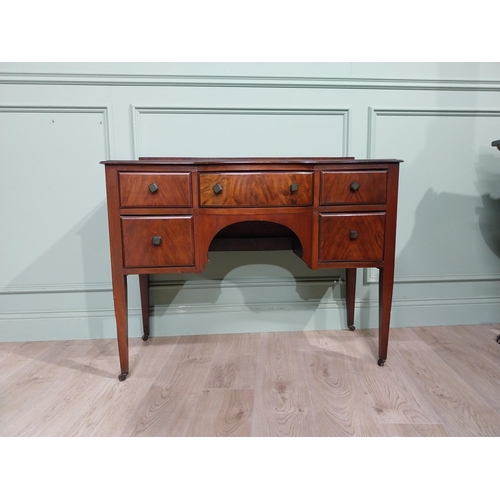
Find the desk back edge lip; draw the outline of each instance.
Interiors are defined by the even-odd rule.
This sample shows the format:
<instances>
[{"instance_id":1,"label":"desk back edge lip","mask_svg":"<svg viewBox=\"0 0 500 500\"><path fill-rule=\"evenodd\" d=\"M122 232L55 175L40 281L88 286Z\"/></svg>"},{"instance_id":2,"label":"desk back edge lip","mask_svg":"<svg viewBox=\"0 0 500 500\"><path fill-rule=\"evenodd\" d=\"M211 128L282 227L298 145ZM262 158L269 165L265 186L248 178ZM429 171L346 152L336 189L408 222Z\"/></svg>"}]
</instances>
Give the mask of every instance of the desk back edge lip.
<instances>
[{"instance_id":1,"label":"desk back edge lip","mask_svg":"<svg viewBox=\"0 0 500 500\"><path fill-rule=\"evenodd\" d=\"M402 163L404 160L394 159L357 159L353 157L278 157L274 158L264 157L251 158L201 157L197 158L173 157L142 157L137 160L103 160L99 164L110 165L135 165L139 166L144 165L193 165L238 164L242 165L247 164L263 165L282 164L286 165L291 163L308 165L347 164L358 164L363 163L367 164L398 163Z\"/></svg>"}]
</instances>

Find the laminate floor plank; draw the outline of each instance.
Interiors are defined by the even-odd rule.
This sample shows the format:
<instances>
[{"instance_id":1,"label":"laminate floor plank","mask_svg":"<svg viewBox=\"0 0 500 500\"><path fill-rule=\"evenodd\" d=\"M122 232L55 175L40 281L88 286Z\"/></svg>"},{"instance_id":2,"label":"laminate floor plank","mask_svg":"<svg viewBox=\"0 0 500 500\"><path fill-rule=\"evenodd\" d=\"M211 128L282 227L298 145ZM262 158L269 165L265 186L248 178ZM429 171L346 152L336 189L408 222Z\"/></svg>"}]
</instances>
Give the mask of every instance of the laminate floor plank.
<instances>
[{"instance_id":1,"label":"laminate floor plank","mask_svg":"<svg viewBox=\"0 0 500 500\"><path fill-rule=\"evenodd\" d=\"M160 370L157 377L147 393L130 417L122 432L123 436L182 436L193 412L202 393L218 342L220 335L206 335L204 336L190 336L180 338L173 351Z\"/></svg>"},{"instance_id":2,"label":"laminate floor plank","mask_svg":"<svg viewBox=\"0 0 500 500\"><path fill-rule=\"evenodd\" d=\"M442 342L461 343L464 349L476 355L481 355L494 365L498 365L500 361L500 344L496 343L496 338L500 332L498 329L499 325L463 325L465 326L422 328L418 330L419 337L431 347L444 343Z\"/></svg>"},{"instance_id":3,"label":"laminate floor plank","mask_svg":"<svg viewBox=\"0 0 500 500\"><path fill-rule=\"evenodd\" d=\"M407 327L403 328L390 328L390 341L418 341L422 340L417 333L414 328ZM378 343L378 329L358 329L352 332L344 330L339 331L340 334L344 336L349 335L352 337L361 337L367 339L371 339Z\"/></svg>"},{"instance_id":4,"label":"laminate floor plank","mask_svg":"<svg viewBox=\"0 0 500 500\"><path fill-rule=\"evenodd\" d=\"M340 353L326 352L304 352L303 356L305 369L315 418L317 423L319 436L376 436L383 435L373 416L372 406L356 376L348 357Z\"/></svg>"},{"instance_id":5,"label":"laminate floor plank","mask_svg":"<svg viewBox=\"0 0 500 500\"><path fill-rule=\"evenodd\" d=\"M476 349L478 349L487 356L492 355L497 359L500 345L497 341L497 339L500 334L500 324L490 324L486 325L462 325L457 327L457 335L458 335L469 343ZM491 350L492 342L495 342L497 350Z\"/></svg>"},{"instance_id":6,"label":"laminate floor plank","mask_svg":"<svg viewBox=\"0 0 500 500\"><path fill-rule=\"evenodd\" d=\"M138 338L130 339L129 347L131 358L135 360L131 364L132 370L130 375L125 382L120 382L116 376L112 380L102 391L96 391L88 396L83 407L79 410L79 416L66 431L69 436L90 436L113 437L120 436L131 415L142 402L158 375L161 369L168 360L178 342L178 337L151 338L145 342Z\"/></svg>"},{"instance_id":7,"label":"laminate floor plank","mask_svg":"<svg viewBox=\"0 0 500 500\"><path fill-rule=\"evenodd\" d=\"M500 349L498 349L498 358L492 360L489 356L485 356L482 350L471 348L470 343L465 342L459 335L451 332L447 326L430 331L426 329L427 335L421 334L423 338L424 336L433 340L427 341L435 353L454 370L459 373L461 378L481 396L486 402L500 414Z\"/></svg>"},{"instance_id":8,"label":"laminate floor plank","mask_svg":"<svg viewBox=\"0 0 500 500\"><path fill-rule=\"evenodd\" d=\"M303 352L300 348L306 345L304 336L302 332L280 332L276 333L261 333L260 338L255 390L254 414L252 436L262 437L269 436L318 436L318 431L314 416L309 390L305 376Z\"/></svg>"},{"instance_id":9,"label":"laminate floor plank","mask_svg":"<svg viewBox=\"0 0 500 500\"><path fill-rule=\"evenodd\" d=\"M237 389L254 388L256 375L259 334L255 333L245 334L246 335L232 334L221 335L218 343L205 385L205 388L232 388Z\"/></svg>"},{"instance_id":10,"label":"laminate floor plank","mask_svg":"<svg viewBox=\"0 0 500 500\"><path fill-rule=\"evenodd\" d=\"M354 360L361 361L373 364L377 362L378 357L377 353L378 347L378 337L374 336L370 331L358 330L353 332L347 331L337 331L335 335L338 342L342 343L345 355L349 358Z\"/></svg>"},{"instance_id":11,"label":"laminate floor plank","mask_svg":"<svg viewBox=\"0 0 500 500\"><path fill-rule=\"evenodd\" d=\"M48 349L55 345L55 341L41 341L39 342L20 342L0 343L0 382L1 382L15 373L26 365L31 363Z\"/></svg>"},{"instance_id":12,"label":"laminate floor plank","mask_svg":"<svg viewBox=\"0 0 500 500\"><path fill-rule=\"evenodd\" d=\"M323 351L323 350L345 354L345 345L337 330L328 331L314 330L309 331L305 331L304 336L308 344L304 349L310 351L314 350Z\"/></svg>"},{"instance_id":13,"label":"laminate floor plank","mask_svg":"<svg viewBox=\"0 0 500 500\"><path fill-rule=\"evenodd\" d=\"M382 427L386 437L451 437L444 425L438 424L383 424Z\"/></svg>"},{"instance_id":14,"label":"laminate floor plank","mask_svg":"<svg viewBox=\"0 0 500 500\"><path fill-rule=\"evenodd\" d=\"M353 367L353 377L359 381L369 402L369 407L365 411L371 412L371 419L380 424L442 424L441 420L427 400L420 393L417 386L412 382L412 377L407 375L405 359L395 350L391 349L391 353L385 365L380 368L374 358L361 360L351 355L350 362ZM404 345L414 345L414 341L401 341ZM391 341L391 347L401 342L399 341ZM366 339L359 339L360 343ZM355 344L351 342L351 347Z\"/></svg>"},{"instance_id":15,"label":"laminate floor plank","mask_svg":"<svg viewBox=\"0 0 500 500\"><path fill-rule=\"evenodd\" d=\"M22 431L17 435L30 436L57 436L92 435L87 433L85 424L90 418L88 413L93 414L91 403L103 393L120 383L117 378L118 368L116 360L118 353L116 340L102 340L92 341L73 341L69 343L73 350L80 349L81 356L69 355L55 363L51 372L53 381L44 391L39 391L30 398L15 414L15 426ZM131 339L130 347L131 366L142 352L135 339ZM25 419L24 426L21 426L25 414L35 418ZM65 377L57 376L57 370L64 371ZM60 353L58 345L54 344L53 349ZM32 411L26 413L25 409L36 409L36 413ZM5 425L7 433L9 427Z\"/></svg>"},{"instance_id":16,"label":"laminate floor plank","mask_svg":"<svg viewBox=\"0 0 500 500\"><path fill-rule=\"evenodd\" d=\"M254 389L232 389L204 388L184 434L191 437L247 437L251 435L253 413Z\"/></svg>"},{"instance_id":17,"label":"laminate floor plank","mask_svg":"<svg viewBox=\"0 0 500 500\"><path fill-rule=\"evenodd\" d=\"M33 369L19 384L12 384L11 390L6 393L1 404L2 433L19 436L54 436L65 435L63 428L67 421L75 416L74 404L86 395L86 388L95 391L95 385L103 386L110 379L100 376L96 377L86 370L80 370L80 360L84 360L94 366L100 363L92 356L87 353L95 348L90 344L77 344L69 342L65 345L55 344L47 354L44 360L49 364L42 365L38 363L34 364ZM89 383L93 376L95 384ZM64 369L65 376L60 376Z\"/></svg>"},{"instance_id":18,"label":"laminate floor plank","mask_svg":"<svg viewBox=\"0 0 500 500\"><path fill-rule=\"evenodd\" d=\"M2 392L0 396L0 428L3 430L9 421L23 422L20 413L31 414L36 413L38 409L35 403L39 401L43 403L44 395L50 392L50 387L61 377L61 372L65 371L67 375L71 374L74 360L80 358L92 349L92 345L68 341L63 342L54 342L49 348L44 350L30 362L25 364L2 382ZM77 371L81 376L81 371Z\"/></svg>"},{"instance_id":19,"label":"laminate floor plank","mask_svg":"<svg viewBox=\"0 0 500 500\"><path fill-rule=\"evenodd\" d=\"M456 436L500 436L500 415L462 379L460 375L448 365L426 344L406 343L401 342L392 344L393 351L397 351L404 357L406 365L419 389L422 396L426 397L445 426L450 434Z\"/></svg>"}]
</instances>

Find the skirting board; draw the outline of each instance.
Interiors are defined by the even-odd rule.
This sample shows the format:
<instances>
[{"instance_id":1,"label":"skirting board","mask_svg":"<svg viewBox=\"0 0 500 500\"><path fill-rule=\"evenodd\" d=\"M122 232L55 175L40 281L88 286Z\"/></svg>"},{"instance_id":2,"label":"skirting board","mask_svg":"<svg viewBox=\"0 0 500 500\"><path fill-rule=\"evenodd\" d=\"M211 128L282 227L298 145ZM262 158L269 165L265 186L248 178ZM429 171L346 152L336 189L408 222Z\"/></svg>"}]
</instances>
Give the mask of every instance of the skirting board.
<instances>
[{"instance_id":1,"label":"skirting board","mask_svg":"<svg viewBox=\"0 0 500 500\"><path fill-rule=\"evenodd\" d=\"M165 336L240 333L275 331L289 331L346 329L345 301L339 300L328 304L317 303L309 306L298 304L268 304L248 306L198 307L183 308L179 307L155 306L151 312L151 336ZM25 314L4 314L0 316L0 342L66 340L116 338L114 314L112 310L87 311L60 312L45 312ZM391 327L398 327L500 323L500 298L475 298L471 299L398 300L393 301ZM356 305L355 322L357 329L378 328L378 301L358 301ZM129 311L129 337L142 337L142 328L140 310L136 308Z\"/></svg>"}]
</instances>

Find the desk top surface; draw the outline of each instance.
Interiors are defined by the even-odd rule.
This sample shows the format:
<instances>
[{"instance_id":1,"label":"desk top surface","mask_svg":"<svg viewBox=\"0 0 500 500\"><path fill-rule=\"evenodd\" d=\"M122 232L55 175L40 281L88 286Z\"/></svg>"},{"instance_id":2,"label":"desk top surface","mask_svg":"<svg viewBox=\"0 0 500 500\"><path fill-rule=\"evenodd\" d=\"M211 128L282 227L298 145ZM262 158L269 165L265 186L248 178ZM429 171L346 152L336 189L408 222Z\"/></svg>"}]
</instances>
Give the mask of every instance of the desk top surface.
<instances>
[{"instance_id":1,"label":"desk top surface","mask_svg":"<svg viewBox=\"0 0 500 500\"><path fill-rule=\"evenodd\" d=\"M139 160L106 160L99 162L102 164L109 164L148 165L162 164L183 165L239 164L257 164L261 165L272 164L335 164L364 163L368 164L373 163L401 163L403 160L391 159L357 159L354 157L231 157L233 158L225 157L140 157Z\"/></svg>"}]
</instances>

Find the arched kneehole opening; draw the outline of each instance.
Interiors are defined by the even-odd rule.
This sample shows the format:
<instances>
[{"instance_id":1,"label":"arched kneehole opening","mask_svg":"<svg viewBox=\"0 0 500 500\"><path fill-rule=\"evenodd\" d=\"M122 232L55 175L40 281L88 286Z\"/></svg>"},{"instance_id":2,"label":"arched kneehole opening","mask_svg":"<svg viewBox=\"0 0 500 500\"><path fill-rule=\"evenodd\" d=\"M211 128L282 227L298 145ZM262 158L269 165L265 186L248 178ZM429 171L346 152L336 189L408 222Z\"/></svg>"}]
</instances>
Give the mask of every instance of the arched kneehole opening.
<instances>
[{"instance_id":1,"label":"arched kneehole opening","mask_svg":"<svg viewBox=\"0 0 500 500\"><path fill-rule=\"evenodd\" d=\"M278 223L258 220L260 221L246 221L234 223L224 228L217 233L211 242L208 251L247 250L255 251L280 250L292 250L302 258L302 245L297 235L290 228Z\"/></svg>"}]
</instances>

